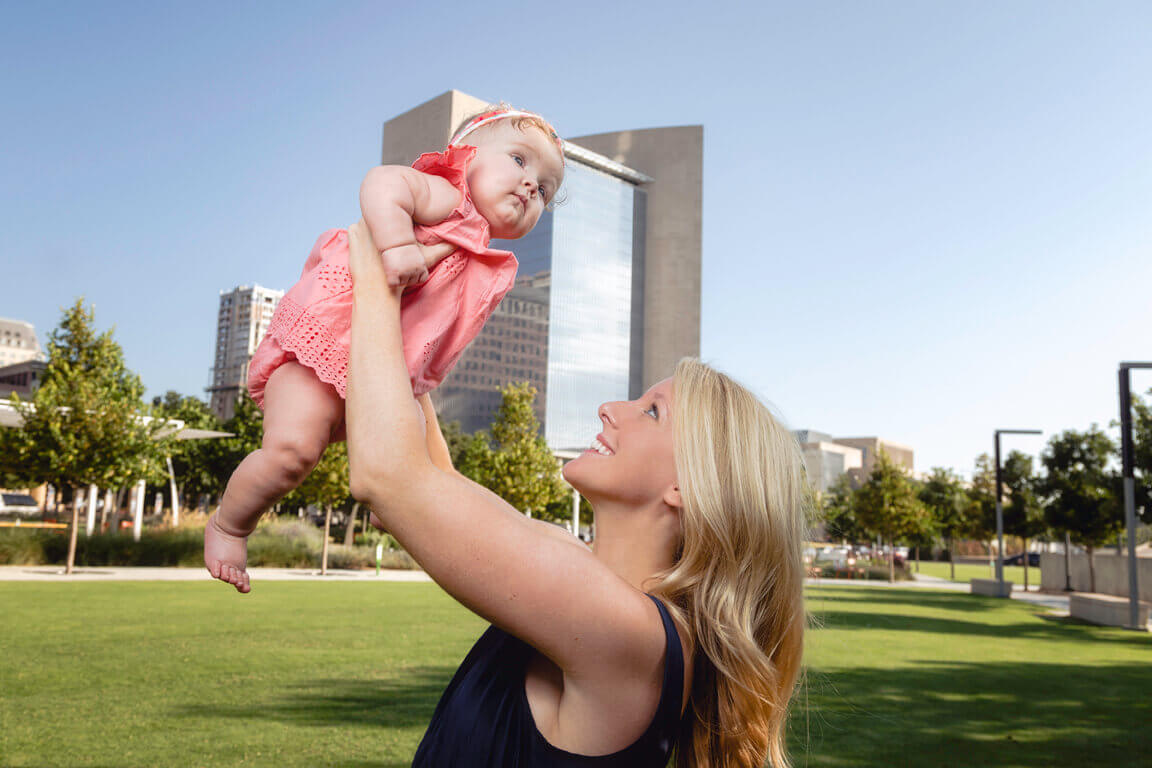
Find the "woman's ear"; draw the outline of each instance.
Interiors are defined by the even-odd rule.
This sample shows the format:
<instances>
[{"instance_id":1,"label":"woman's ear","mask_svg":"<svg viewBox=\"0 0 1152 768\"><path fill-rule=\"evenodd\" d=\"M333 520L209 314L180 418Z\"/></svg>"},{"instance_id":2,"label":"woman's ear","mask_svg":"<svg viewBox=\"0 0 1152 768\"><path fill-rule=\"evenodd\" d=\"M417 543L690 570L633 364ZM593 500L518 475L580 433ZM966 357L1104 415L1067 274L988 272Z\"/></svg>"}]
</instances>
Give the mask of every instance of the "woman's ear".
<instances>
[{"instance_id":1,"label":"woman's ear","mask_svg":"<svg viewBox=\"0 0 1152 768\"><path fill-rule=\"evenodd\" d=\"M679 511L683 505L680 492L678 485L673 485L664 492L663 500L667 505Z\"/></svg>"}]
</instances>

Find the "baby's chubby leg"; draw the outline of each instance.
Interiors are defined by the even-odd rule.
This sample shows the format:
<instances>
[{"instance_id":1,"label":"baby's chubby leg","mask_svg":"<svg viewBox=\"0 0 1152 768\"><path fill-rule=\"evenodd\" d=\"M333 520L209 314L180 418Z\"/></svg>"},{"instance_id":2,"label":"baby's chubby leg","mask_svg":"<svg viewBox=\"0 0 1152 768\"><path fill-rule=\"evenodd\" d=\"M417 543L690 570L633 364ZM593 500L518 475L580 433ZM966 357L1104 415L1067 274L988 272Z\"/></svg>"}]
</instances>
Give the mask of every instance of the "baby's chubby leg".
<instances>
[{"instance_id":1,"label":"baby's chubby leg","mask_svg":"<svg viewBox=\"0 0 1152 768\"><path fill-rule=\"evenodd\" d=\"M344 402L330 385L320 381L312 370L296 362L289 362L276 369L266 383L262 446L244 459L230 478L217 512L210 518L205 531L205 564L213 577L231 584L242 594L251 590L246 570L246 541L264 511L303 481L318 462L343 421Z\"/></svg>"}]
</instances>

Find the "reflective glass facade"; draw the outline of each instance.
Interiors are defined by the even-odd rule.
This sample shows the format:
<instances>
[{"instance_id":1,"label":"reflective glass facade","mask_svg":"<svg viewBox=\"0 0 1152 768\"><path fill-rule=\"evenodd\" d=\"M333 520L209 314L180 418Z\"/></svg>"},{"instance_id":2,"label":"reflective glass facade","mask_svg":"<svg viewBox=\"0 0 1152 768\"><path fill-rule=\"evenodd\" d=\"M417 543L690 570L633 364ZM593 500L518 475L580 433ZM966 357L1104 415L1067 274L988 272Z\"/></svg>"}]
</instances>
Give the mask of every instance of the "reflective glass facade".
<instances>
[{"instance_id":1,"label":"reflective glass facade","mask_svg":"<svg viewBox=\"0 0 1152 768\"><path fill-rule=\"evenodd\" d=\"M635 327L642 314L642 293L635 290L633 262L642 262L643 193L628 181L571 160L566 171L563 203L544 215L532 233L518 241L493 241L493 247L513 250L519 262L517 283L446 380L433 393L439 413L447 420L458 420L465 432L488 427L500 402L496 389L507 382L528 380L538 388L537 411L547 443L554 450L584 448L601 429L596 408L605 401L627 399L636 373L640 329Z\"/></svg>"}]
</instances>

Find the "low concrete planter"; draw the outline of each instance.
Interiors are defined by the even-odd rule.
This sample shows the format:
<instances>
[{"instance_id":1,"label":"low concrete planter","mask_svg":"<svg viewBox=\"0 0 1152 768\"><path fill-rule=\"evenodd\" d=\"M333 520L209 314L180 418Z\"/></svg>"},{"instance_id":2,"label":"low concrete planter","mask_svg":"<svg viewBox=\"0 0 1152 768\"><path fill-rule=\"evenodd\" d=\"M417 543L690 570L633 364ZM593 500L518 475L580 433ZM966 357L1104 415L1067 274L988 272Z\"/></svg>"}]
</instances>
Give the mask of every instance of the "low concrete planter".
<instances>
[{"instance_id":1,"label":"low concrete planter","mask_svg":"<svg viewBox=\"0 0 1152 768\"><path fill-rule=\"evenodd\" d=\"M1003 590L1000 586L1000 582L994 579L983 579L975 578L970 580L971 590L971 594L1006 598L1011 596L1013 586L1013 582L1007 581L1003 582Z\"/></svg>"},{"instance_id":2,"label":"low concrete planter","mask_svg":"<svg viewBox=\"0 0 1152 768\"><path fill-rule=\"evenodd\" d=\"M1073 617L1096 625L1129 627L1129 598L1096 593L1074 593L1069 595L1069 613ZM1148 631L1151 605L1141 602L1138 606L1138 618L1137 629Z\"/></svg>"}]
</instances>

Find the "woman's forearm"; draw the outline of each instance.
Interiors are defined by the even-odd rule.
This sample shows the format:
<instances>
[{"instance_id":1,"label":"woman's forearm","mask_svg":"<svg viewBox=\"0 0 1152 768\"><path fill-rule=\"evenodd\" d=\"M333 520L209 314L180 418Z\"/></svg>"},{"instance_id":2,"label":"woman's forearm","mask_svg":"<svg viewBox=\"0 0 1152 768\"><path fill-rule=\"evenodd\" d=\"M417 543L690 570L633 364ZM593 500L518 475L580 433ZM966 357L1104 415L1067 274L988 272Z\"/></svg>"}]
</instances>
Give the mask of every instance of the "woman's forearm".
<instances>
[{"instance_id":1,"label":"woman's forearm","mask_svg":"<svg viewBox=\"0 0 1152 768\"><path fill-rule=\"evenodd\" d=\"M388 285L366 225L361 221L349 228L350 265L352 269L354 298L346 406L346 420L353 493L371 502L384 486L399 485L396 481L430 464L420 413L414 406L409 376L403 355L399 306L401 291Z\"/></svg>"}]
</instances>

